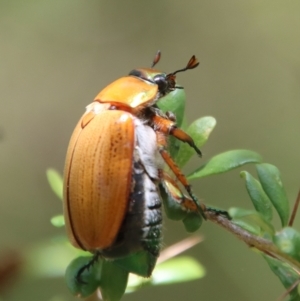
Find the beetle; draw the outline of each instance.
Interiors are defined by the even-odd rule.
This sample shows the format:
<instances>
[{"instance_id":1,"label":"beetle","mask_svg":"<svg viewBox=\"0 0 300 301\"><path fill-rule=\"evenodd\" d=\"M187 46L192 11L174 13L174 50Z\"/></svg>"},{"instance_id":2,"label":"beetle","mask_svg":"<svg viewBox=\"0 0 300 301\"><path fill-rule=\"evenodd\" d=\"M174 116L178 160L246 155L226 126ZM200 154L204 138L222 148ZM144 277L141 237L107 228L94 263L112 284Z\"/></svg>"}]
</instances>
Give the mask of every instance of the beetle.
<instances>
[{"instance_id":1,"label":"beetle","mask_svg":"<svg viewBox=\"0 0 300 301\"><path fill-rule=\"evenodd\" d=\"M154 264L149 264L144 276L150 276L160 251L162 226L161 199L158 186L162 182L168 194L172 196L174 190L181 192L176 181L181 183L190 197L179 197L178 201L187 210L196 211L205 218L205 206L199 204L186 178L167 151L167 137L171 135L188 144L201 156L201 152L189 135L176 126L175 114L162 112L155 104L164 96L178 88L175 81L177 73L196 68L200 64L193 55L185 68L167 74L153 68L161 58L158 51L150 68L134 69L126 76L116 80L103 89L87 107L85 112L79 121L71 137L67 153L64 172L64 215L68 237L75 247L93 253L95 257L91 262L80 269L77 276L79 280L82 272L95 262L98 256L110 259L122 258L140 251L145 251L154 258ZM165 162L177 180L171 180L164 170Z\"/></svg>"}]
</instances>

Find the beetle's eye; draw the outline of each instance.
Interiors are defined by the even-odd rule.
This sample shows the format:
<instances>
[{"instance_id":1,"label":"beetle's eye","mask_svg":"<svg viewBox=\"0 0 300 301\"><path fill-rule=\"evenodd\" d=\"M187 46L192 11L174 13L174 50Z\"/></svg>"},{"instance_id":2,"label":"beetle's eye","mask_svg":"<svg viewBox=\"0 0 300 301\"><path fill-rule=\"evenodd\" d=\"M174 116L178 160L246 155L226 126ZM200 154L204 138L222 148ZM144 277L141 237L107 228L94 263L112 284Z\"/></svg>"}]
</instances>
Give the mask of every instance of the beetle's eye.
<instances>
[{"instance_id":1,"label":"beetle's eye","mask_svg":"<svg viewBox=\"0 0 300 301\"><path fill-rule=\"evenodd\" d=\"M168 87L168 82L165 75L159 74L161 75L158 75L154 76L153 80L158 86L160 92L165 93L167 91Z\"/></svg>"}]
</instances>

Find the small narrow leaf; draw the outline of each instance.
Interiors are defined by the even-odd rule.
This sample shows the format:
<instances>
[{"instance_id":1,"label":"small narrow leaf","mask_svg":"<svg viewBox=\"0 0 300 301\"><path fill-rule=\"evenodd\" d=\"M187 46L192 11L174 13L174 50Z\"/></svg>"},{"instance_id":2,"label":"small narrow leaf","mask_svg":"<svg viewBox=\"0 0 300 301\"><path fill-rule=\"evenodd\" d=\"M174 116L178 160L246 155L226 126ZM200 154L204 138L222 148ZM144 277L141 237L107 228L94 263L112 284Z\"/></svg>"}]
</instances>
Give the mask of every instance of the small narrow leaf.
<instances>
[{"instance_id":1,"label":"small narrow leaf","mask_svg":"<svg viewBox=\"0 0 300 301\"><path fill-rule=\"evenodd\" d=\"M186 99L185 92L183 89L176 89L160 99L157 104L160 109L165 113L166 112L172 112L176 117L176 126L181 127L184 118L185 104ZM170 153L172 157L172 158L176 158L178 152L180 147L181 142L177 139L174 137L170 136L169 138L169 142L168 144Z\"/></svg>"},{"instance_id":2,"label":"small narrow leaf","mask_svg":"<svg viewBox=\"0 0 300 301\"><path fill-rule=\"evenodd\" d=\"M55 237L36 244L32 245L28 249L24 250L24 273L27 277L48 278L62 277L64 275L66 268L72 259L81 255L86 255L87 253L77 249L71 246L71 245L67 240L65 236ZM55 258L55 260L49 260L49 258Z\"/></svg>"},{"instance_id":3,"label":"small narrow leaf","mask_svg":"<svg viewBox=\"0 0 300 301\"><path fill-rule=\"evenodd\" d=\"M187 211L182 209L181 203L183 195L181 191L174 186L169 182L162 179L160 189L160 193L163 201L164 209L166 215L169 219L174 220L181 220L187 215Z\"/></svg>"},{"instance_id":4,"label":"small narrow leaf","mask_svg":"<svg viewBox=\"0 0 300 301\"><path fill-rule=\"evenodd\" d=\"M216 124L216 121L214 117L206 116L208 117L203 117L197 120L196 120L188 127L187 132L193 139L197 147L200 148L206 143L210 134L214 128ZM195 151L191 146L186 143L181 142L179 151L176 157L176 161L179 167L183 167L195 153Z\"/></svg>"},{"instance_id":5,"label":"small narrow leaf","mask_svg":"<svg viewBox=\"0 0 300 301\"><path fill-rule=\"evenodd\" d=\"M79 272L85 265L89 264L93 257L89 256L87 257L79 257L73 260L67 267L65 277L67 285L72 294L76 296L85 298L89 296L94 293L97 289L99 285L102 265L104 260L100 259L88 268L83 271L80 276L80 282L77 277Z\"/></svg>"},{"instance_id":6,"label":"small narrow leaf","mask_svg":"<svg viewBox=\"0 0 300 301\"><path fill-rule=\"evenodd\" d=\"M256 167L259 179L263 188L279 215L281 220L282 226L286 226L288 224L289 214L289 203L282 183L279 170L275 166L270 164L265 163L263 164L258 164Z\"/></svg>"},{"instance_id":7,"label":"small narrow leaf","mask_svg":"<svg viewBox=\"0 0 300 301\"><path fill-rule=\"evenodd\" d=\"M143 287L144 285L149 284L150 280L149 278L146 278L133 274L130 273L128 279L128 281L125 293L131 293Z\"/></svg>"},{"instance_id":8,"label":"small narrow leaf","mask_svg":"<svg viewBox=\"0 0 300 301\"><path fill-rule=\"evenodd\" d=\"M289 265L274 258L266 255L263 255L264 258L273 272L280 280L285 288L288 289L299 280L299 276L297 272L290 266ZM298 286L297 286L289 293L290 297L289 301L300 301L300 296L298 292Z\"/></svg>"},{"instance_id":9,"label":"small narrow leaf","mask_svg":"<svg viewBox=\"0 0 300 301\"><path fill-rule=\"evenodd\" d=\"M113 263L118 266L122 269L135 274L145 277L149 277L149 276L154 268L156 263L157 257L148 251L141 250L135 253L127 255L129 256L119 258L114 260Z\"/></svg>"},{"instance_id":10,"label":"small narrow leaf","mask_svg":"<svg viewBox=\"0 0 300 301\"><path fill-rule=\"evenodd\" d=\"M187 126L187 121L185 117L183 117L183 120L181 125L180 128L185 131L187 130L188 124ZM178 124L177 125L178 127Z\"/></svg>"},{"instance_id":11,"label":"small narrow leaf","mask_svg":"<svg viewBox=\"0 0 300 301\"><path fill-rule=\"evenodd\" d=\"M154 271L150 282L154 285L161 285L177 283L195 280L204 277L205 273L205 269L199 262L194 259L190 257L184 256L179 256L166 261L158 265Z\"/></svg>"},{"instance_id":12,"label":"small narrow leaf","mask_svg":"<svg viewBox=\"0 0 300 301\"><path fill-rule=\"evenodd\" d=\"M189 180L208 176L221 173L237 168L246 164L253 163L260 163L262 160L261 156L257 153L249 150L232 150L220 154L213 157L206 163L196 170L190 175L188 177Z\"/></svg>"},{"instance_id":13,"label":"small narrow leaf","mask_svg":"<svg viewBox=\"0 0 300 301\"><path fill-rule=\"evenodd\" d=\"M106 261L106 259L103 263L101 273L100 288L103 301L119 301L122 297L125 292L127 284L128 278L128 272L113 263L113 261Z\"/></svg>"},{"instance_id":14,"label":"small narrow leaf","mask_svg":"<svg viewBox=\"0 0 300 301\"><path fill-rule=\"evenodd\" d=\"M157 104L160 109L164 112L170 111L171 112L175 114L176 118L176 123L178 127L182 127L181 126L184 116L185 107L186 97L184 89L175 89L175 90L171 92L165 96L161 98L160 99Z\"/></svg>"},{"instance_id":15,"label":"small narrow leaf","mask_svg":"<svg viewBox=\"0 0 300 301\"><path fill-rule=\"evenodd\" d=\"M56 195L57 195L60 200L62 200L63 196L63 181L62 177L59 172L54 169L50 168L46 171L47 178L51 188Z\"/></svg>"},{"instance_id":16,"label":"small narrow leaf","mask_svg":"<svg viewBox=\"0 0 300 301\"><path fill-rule=\"evenodd\" d=\"M272 218L272 204L268 197L261 186L260 182L254 178L251 174L246 171L243 171L240 173L241 177L245 179L246 187L247 190L250 197L255 208L266 220L266 221L271 222Z\"/></svg>"},{"instance_id":17,"label":"small narrow leaf","mask_svg":"<svg viewBox=\"0 0 300 301\"><path fill-rule=\"evenodd\" d=\"M262 237L269 238L274 237L272 236L276 233L275 232L273 225L269 223L257 212L253 210L249 210L238 208L230 208L228 212L229 212L229 214L232 218L232 222L242 228L249 232Z\"/></svg>"},{"instance_id":18,"label":"small narrow leaf","mask_svg":"<svg viewBox=\"0 0 300 301\"><path fill-rule=\"evenodd\" d=\"M287 228L284 228L274 236L274 242L281 251L285 253L299 261L300 261L300 233L294 229L290 227L285 227Z\"/></svg>"},{"instance_id":19,"label":"small narrow leaf","mask_svg":"<svg viewBox=\"0 0 300 301\"><path fill-rule=\"evenodd\" d=\"M174 137L173 136L169 136L168 139L168 150L172 158L177 158L179 150L180 150L180 145L183 143Z\"/></svg>"},{"instance_id":20,"label":"small narrow leaf","mask_svg":"<svg viewBox=\"0 0 300 301\"><path fill-rule=\"evenodd\" d=\"M180 256L168 260L162 263L158 264L152 274L151 278L143 278L130 273L130 275L127 288L125 293L129 293L135 291L143 286L148 285L166 285L184 282L196 280L204 277L206 273L205 268L197 261L191 257L187 256Z\"/></svg>"},{"instance_id":21,"label":"small narrow leaf","mask_svg":"<svg viewBox=\"0 0 300 301\"><path fill-rule=\"evenodd\" d=\"M197 212L188 212L186 216L184 217L182 221L185 227L186 231L190 233L194 232L198 230L202 224L203 220L202 216Z\"/></svg>"},{"instance_id":22,"label":"small narrow leaf","mask_svg":"<svg viewBox=\"0 0 300 301\"><path fill-rule=\"evenodd\" d=\"M63 227L65 224L64 216L62 215L59 215L52 217L50 221L52 225L59 228L59 227Z\"/></svg>"}]
</instances>

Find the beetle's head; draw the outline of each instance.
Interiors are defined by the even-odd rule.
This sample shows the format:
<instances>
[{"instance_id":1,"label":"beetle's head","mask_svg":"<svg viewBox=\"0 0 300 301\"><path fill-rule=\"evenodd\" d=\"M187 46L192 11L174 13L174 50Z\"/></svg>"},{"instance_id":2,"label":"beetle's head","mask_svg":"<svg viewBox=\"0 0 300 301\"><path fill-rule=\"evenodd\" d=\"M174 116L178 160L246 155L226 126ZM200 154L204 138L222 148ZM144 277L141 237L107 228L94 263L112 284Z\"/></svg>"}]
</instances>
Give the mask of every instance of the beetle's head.
<instances>
[{"instance_id":1,"label":"beetle's head","mask_svg":"<svg viewBox=\"0 0 300 301\"><path fill-rule=\"evenodd\" d=\"M152 63L151 68L145 68L135 69L130 72L129 75L138 77L152 83L157 84L159 92L162 96L167 94L177 88L180 89L184 88L180 86L176 86L176 75L177 73L196 68L199 64L197 58L193 55L189 61L185 68L180 69L168 74L162 72L152 68L159 62L162 52L158 51Z\"/></svg>"}]
</instances>

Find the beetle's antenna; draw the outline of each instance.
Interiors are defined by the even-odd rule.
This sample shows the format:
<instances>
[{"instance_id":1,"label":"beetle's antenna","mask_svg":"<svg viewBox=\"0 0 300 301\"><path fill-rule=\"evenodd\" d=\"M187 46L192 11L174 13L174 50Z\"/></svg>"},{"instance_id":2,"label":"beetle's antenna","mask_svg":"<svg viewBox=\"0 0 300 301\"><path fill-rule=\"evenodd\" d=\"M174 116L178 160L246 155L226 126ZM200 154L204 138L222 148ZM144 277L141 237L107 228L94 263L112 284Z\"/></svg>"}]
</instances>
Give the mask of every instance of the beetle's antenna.
<instances>
[{"instance_id":1,"label":"beetle's antenna","mask_svg":"<svg viewBox=\"0 0 300 301\"><path fill-rule=\"evenodd\" d=\"M199 64L199 62L197 58L193 55L187 64L185 68L177 70L174 72L167 75L168 77L173 75L173 76L177 73L196 68Z\"/></svg>"},{"instance_id":2,"label":"beetle's antenna","mask_svg":"<svg viewBox=\"0 0 300 301\"><path fill-rule=\"evenodd\" d=\"M159 61L161 57L161 52L162 51L158 50L151 65L151 68L153 68Z\"/></svg>"}]
</instances>

